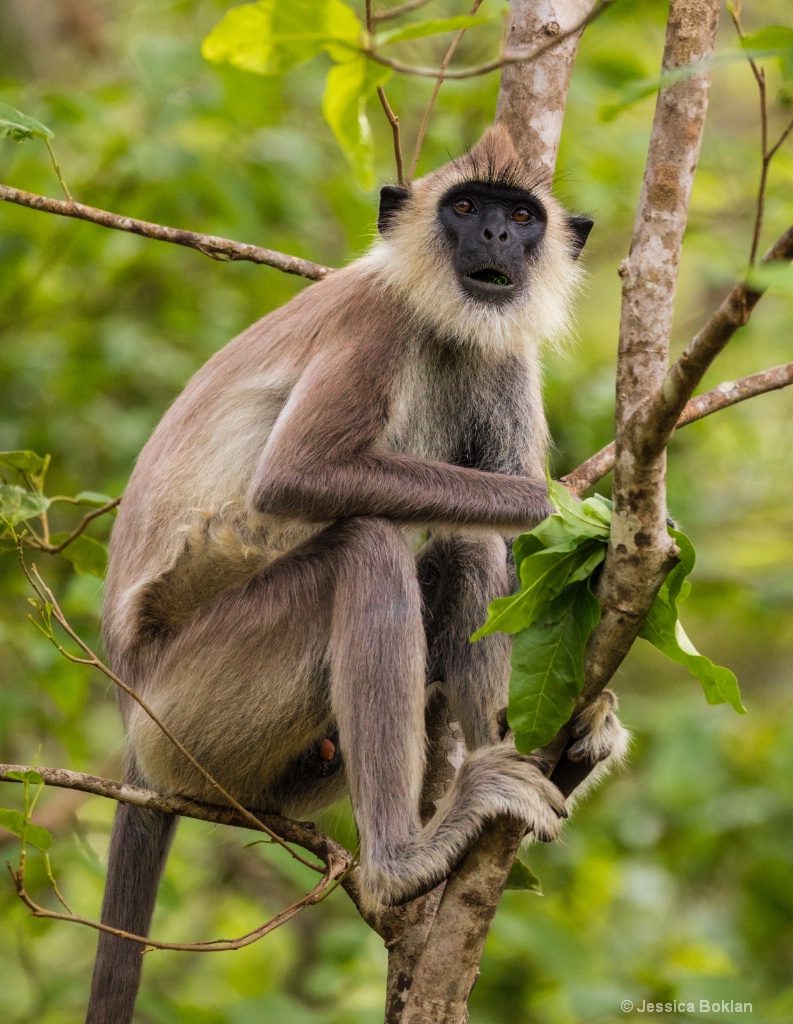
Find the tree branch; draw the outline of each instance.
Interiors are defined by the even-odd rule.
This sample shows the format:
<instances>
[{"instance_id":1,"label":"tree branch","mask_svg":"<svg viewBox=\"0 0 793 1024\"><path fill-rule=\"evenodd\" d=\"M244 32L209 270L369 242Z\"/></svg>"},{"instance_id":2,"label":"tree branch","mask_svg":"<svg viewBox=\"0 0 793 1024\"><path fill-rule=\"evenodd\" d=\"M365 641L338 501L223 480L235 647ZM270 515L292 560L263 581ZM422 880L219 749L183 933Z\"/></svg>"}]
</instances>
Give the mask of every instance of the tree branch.
<instances>
[{"instance_id":1,"label":"tree branch","mask_svg":"<svg viewBox=\"0 0 793 1024\"><path fill-rule=\"evenodd\" d=\"M676 429L723 409L771 391L781 389L793 384L793 363L787 363L740 379L721 383L714 388L690 400L686 405L676 423ZM560 480L572 493L578 496L609 473L614 465L615 443L611 442Z\"/></svg>"},{"instance_id":2,"label":"tree branch","mask_svg":"<svg viewBox=\"0 0 793 1024\"><path fill-rule=\"evenodd\" d=\"M391 908L388 919L383 922L390 934L385 936L388 960L385 1024L400 1024L406 1003L415 982L416 975L444 889L444 882L429 893L405 905ZM421 805L421 818L425 824L435 813L437 804L448 789L465 755L465 747L459 723L451 723L448 704L442 692L438 690L429 702L425 716L428 759L423 782Z\"/></svg>"},{"instance_id":3,"label":"tree branch","mask_svg":"<svg viewBox=\"0 0 793 1024\"><path fill-rule=\"evenodd\" d=\"M713 315L693 339L667 373L662 388L652 397L643 415L655 423L655 433L647 435L647 443L655 447L670 435L683 408L707 370L738 329L746 324L754 308L766 289L760 285L749 285L744 281L735 286ZM763 257L760 265L789 261L793 258L793 225L770 247Z\"/></svg>"},{"instance_id":4,"label":"tree branch","mask_svg":"<svg viewBox=\"0 0 793 1024\"><path fill-rule=\"evenodd\" d=\"M164 226L123 216L74 202L68 202L38 195L0 184L0 200L33 209L86 221L106 227L191 248L219 261L247 261L272 267L281 271L314 280L319 280L327 276L332 269L288 254L224 238Z\"/></svg>"},{"instance_id":5,"label":"tree branch","mask_svg":"<svg viewBox=\"0 0 793 1024\"><path fill-rule=\"evenodd\" d=\"M530 51L505 51L499 57L480 65L462 69L441 71L441 69L408 65L396 60L383 56L379 51L371 49L366 51L366 55L371 59L400 73L409 75L447 80L458 80L476 77L516 64L532 61L548 51L557 47L567 38L578 35L582 30L617 0L598 0L590 13L580 19L567 30L560 33L557 25L551 37Z\"/></svg>"},{"instance_id":6,"label":"tree branch","mask_svg":"<svg viewBox=\"0 0 793 1024\"><path fill-rule=\"evenodd\" d=\"M276 836L281 844L292 843L312 854L328 868L334 863L338 869L333 872L334 878L346 873L354 861L350 852L310 823L297 821L255 809L242 814L235 807L212 804L176 795L165 795L149 789L92 775L80 773L64 769L10 764L0 764L0 781L20 782L8 776L12 772L24 773L32 769L41 776L46 786L82 792L149 809L221 825L253 829L251 818L256 819L269 835ZM381 935L397 935L397 927L388 917L389 910L378 916L363 911L360 902L357 868L344 876L342 885L365 921Z\"/></svg>"},{"instance_id":7,"label":"tree branch","mask_svg":"<svg viewBox=\"0 0 793 1024\"><path fill-rule=\"evenodd\" d=\"M24 883L24 867L15 870L11 865L6 863L18 896L35 917L75 923L137 942L146 947L142 952L153 950L171 950L201 952L216 952L240 949L257 941L287 922L301 911L323 899L330 884L339 877L343 869L334 863L331 857L328 868L318 883L308 894L262 925L250 932L235 939L222 939L193 943L177 943L165 942L134 934L70 912L65 913L50 910L35 902L26 889Z\"/></svg>"},{"instance_id":8,"label":"tree branch","mask_svg":"<svg viewBox=\"0 0 793 1024\"><path fill-rule=\"evenodd\" d=\"M596 589L603 613L588 642L585 655L585 684L581 702L589 702L601 692L630 649L660 586L678 555L667 530L665 484L666 444L678 415L672 419L665 440L648 455L648 441L658 436L657 420L648 413L648 399L661 391L667 368L676 280L692 185L704 126L710 82L708 71L676 81L659 92L639 205L629 255L622 264L623 296L617 377L616 430L612 526L608 554ZM662 68L663 73L709 61L714 49L721 0L671 0Z\"/></svg>"},{"instance_id":9,"label":"tree branch","mask_svg":"<svg viewBox=\"0 0 793 1024\"><path fill-rule=\"evenodd\" d=\"M59 554L82 534L90 523L97 518L111 511L119 505L122 499L121 495L106 504L85 514L77 525L60 543L53 545L46 540L40 541L34 538L29 540L30 546L49 554ZM47 530L45 537L49 535Z\"/></svg>"},{"instance_id":10,"label":"tree branch","mask_svg":"<svg viewBox=\"0 0 793 1024\"><path fill-rule=\"evenodd\" d=\"M584 27L605 10L606 5L589 0L512 0L507 40L508 51L541 53L543 58L508 64L502 74L495 120L507 127L521 156L534 167L545 169L551 176L554 170L569 86L577 50Z\"/></svg>"}]
</instances>

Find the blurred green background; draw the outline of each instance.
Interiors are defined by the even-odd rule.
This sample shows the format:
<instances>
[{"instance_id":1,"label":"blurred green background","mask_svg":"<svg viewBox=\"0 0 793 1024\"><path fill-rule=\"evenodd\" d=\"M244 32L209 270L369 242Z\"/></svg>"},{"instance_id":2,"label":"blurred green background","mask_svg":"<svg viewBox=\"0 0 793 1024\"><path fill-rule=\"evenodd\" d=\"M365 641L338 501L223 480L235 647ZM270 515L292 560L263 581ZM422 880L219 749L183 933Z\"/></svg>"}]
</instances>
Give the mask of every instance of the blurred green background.
<instances>
[{"instance_id":1,"label":"blurred green background","mask_svg":"<svg viewBox=\"0 0 793 1024\"><path fill-rule=\"evenodd\" d=\"M560 844L535 848L530 858L546 895L508 893L496 918L471 1003L472 1024L607 1022L645 1018L620 1011L620 1001L751 1001L754 1014L656 1013L656 1020L793 1020L793 712L790 699L793 595L793 392L782 391L731 409L683 430L670 448L669 505L697 546L699 559L683 620L698 647L737 672L749 716L707 706L696 682L640 641L616 679L624 720L635 736L630 766L579 807ZM372 235L377 195L361 192L321 116L323 57L275 81L202 61L199 42L229 5L216 0L7 0L0 7L0 99L49 124L70 191L82 202L162 223L254 242L336 266L362 252ZM225 341L307 284L267 268L213 262L198 253L2 204L0 213L0 449L30 448L53 456L48 493L122 492L138 449L185 381ZM611 438L619 294L618 263L627 251L653 111L650 97L606 123L602 107L619 101L632 81L658 73L666 10L662 0L622 0L587 31L571 88L556 191L570 207L597 219L585 259L591 280L579 306L578 338L568 351L548 356L547 397L558 474L573 467ZM138 1018L150 1024L373 1024L382 1018L386 954L340 893L260 942L236 954L149 953ZM118 776L122 738L111 688L104 678L63 661L26 620L28 591L12 553L0 555L0 759ZM737 61L718 66L681 269L674 346L679 351L745 268L760 161L757 94L748 65ZM294 900L313 884L304 871L266 845L244 850L251 835L187 820L181 827L161 892L153 933L164 939L187 941L242 934ZM8 1024L74 1024L82 1019L95 941L88 928L31 920L7 881L0 884L0 993ZM36 819L54 832L53 862L61 885L77 913L98 917L112 805L100 799L51 789L42 797ZM492 119L498 82L493 76L444 86L420 163L430 169L463 150ZM791 359L792 299L769 294L708 377L708 386ZM44 555L39 564L82 636L97 637L101 584ZM34 192L60 195L43 143L0 140L0 181ZM765 245L793 222L793 149L788 145L774 162L767 199ZM409 78L387 87L410 148L432 82ZM772 138L790 116L792 100L773 60L767 62ZM745 3L745 27L793 23L789 0ZM379 182L394 181L389 126L372 106ZM473 63L493 51L495 30L485 26L465 39L458 60ZM437 63L444 40L403 45L399 55L416 63ZM52 903L38 854L28 868L32 895ZM350 842L350 817L344 805L327 816L324 825ZM21 787L5 785L0 805L19 808ZM719 49L735 50L735 33L725 16ZM460 13L464 3L436 0L432 12ZM3 856L15 861L19 844L2 832ZM69 530L79 515L66 510L54 527ZM110 524L101 520L90 533L105 538Z\"/></svg>"}]
</instances>

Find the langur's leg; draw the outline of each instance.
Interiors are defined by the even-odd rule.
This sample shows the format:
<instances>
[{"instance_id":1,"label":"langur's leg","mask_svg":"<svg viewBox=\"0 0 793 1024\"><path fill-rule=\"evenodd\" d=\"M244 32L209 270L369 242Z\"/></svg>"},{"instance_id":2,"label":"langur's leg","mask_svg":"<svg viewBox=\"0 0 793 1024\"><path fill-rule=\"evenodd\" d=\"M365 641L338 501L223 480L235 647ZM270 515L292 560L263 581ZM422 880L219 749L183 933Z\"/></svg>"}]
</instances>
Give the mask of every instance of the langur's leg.
<instances>
[{"instance_id":1,"label":"langur's leg","mask_svg":"<svg viewBox=\"0 0 793 1024\"><path fill-rule=\"evenodd\" d=\"M428 647L427 682L443 682L453 718L460 722L468 748L473 749L497 742L500 738L496 714L507 704L511 643L510 638L500 633L484 637L472 644L469 637L486 621L489 602L510 592L505 541L498 535L480 536L442 535L431 538L419 554L417 570L422 588Z\"/></svg>"},{"instance_id":2,"label":"langur's leg","mask_svg":"<svg viewBox=\"0 0 793 1024\"><path fill-rule=\"evenodd\" d=\"M347 532L343 545L344 557L339 559L329 649L332 697L355 812L362 839L362 879L364 896L371 901L400 902L430 889L449 873L481 831L484 821L500 813L515 816L546 838L555 837L565 810L562 795L528 759L506 745L485 747L468 756L434 817L422 828L418 814L424 762L424 707L426 650L422 620L421 594L413 557L399 528L384 519L362 518L338 525Z\"/></svg>"},{"instance_id":3,"label":"langur's leg","mask_svg":"<svg viewBox=\"0 0 793 1024\"><path fill-rule=\"evenodd\" d=\"M517 589L509 547L496 535L485 537L441 535L431 538L420 553L417 566L425 603L425 624L429 646L427 682L442 680L455 718L460 721L469 748L496 742L505 736L510 662L511 638L499 633L470 643L469 638L485 621L489 602ZM573 736L564 756L550 778L567 796L575 789L576 799L624 758L630 737L616 717L617 697L608 690L573 722ZM544 770L551 770L540 749L532 754L533 763Z\"/></svg>"}]
</instances>

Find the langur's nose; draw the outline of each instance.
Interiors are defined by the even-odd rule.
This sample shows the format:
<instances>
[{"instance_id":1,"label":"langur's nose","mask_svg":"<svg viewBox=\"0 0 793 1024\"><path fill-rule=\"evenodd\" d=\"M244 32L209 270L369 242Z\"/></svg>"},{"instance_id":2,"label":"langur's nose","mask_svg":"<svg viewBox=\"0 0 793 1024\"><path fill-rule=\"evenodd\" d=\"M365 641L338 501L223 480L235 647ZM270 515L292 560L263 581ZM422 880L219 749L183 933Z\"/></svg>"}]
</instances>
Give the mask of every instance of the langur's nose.
<instances>
[{"instance_id":1,"label":"langur's nose","mask_svg":"<svg viewBox=\"0 0 793 1024\"><path fill-rule=\"evenodd\" d=\"M491 215L483 229L482 234L483 239L490 247L495 243L506 244L509 240L509 233L504 223L503 217L496 215Z\"/></svg>"}]
</instances>

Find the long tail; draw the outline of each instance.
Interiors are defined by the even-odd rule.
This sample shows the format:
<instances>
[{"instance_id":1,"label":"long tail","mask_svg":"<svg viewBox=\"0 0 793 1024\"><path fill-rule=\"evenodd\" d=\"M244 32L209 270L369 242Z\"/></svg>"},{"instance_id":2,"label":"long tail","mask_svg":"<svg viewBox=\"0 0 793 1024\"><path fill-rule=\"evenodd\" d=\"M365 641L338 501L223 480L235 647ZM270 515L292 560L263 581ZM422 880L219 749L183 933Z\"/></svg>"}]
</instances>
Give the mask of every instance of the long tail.
<instances>
[{"instance_id":1,"label":"long tail","mask_svg":"<svg viewBox=\"0 0 793 1024\"><path fill-rule=\"evenodd\" d=\"M107 879L101 915L102 923L139 935L147 935L154 908L158 886L176 825L175 816L159 811L148 810L130 805L118 804L111 839ZM142 945L101 931L100 934L86 1024L127 1024L131 1022L142 969Z\"/></svg>"}]
</instances>

